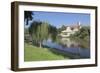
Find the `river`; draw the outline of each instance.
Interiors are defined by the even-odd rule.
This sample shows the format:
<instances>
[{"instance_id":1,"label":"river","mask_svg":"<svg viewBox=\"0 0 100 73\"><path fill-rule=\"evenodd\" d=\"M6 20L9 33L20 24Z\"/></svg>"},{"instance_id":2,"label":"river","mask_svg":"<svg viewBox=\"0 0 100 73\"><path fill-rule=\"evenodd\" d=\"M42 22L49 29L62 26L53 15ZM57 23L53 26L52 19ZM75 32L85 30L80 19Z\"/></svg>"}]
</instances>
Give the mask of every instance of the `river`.
<instances>
[{"instance_id":1,"label":"river","mask_svg":"<svg viewBox=\"0 0 100 73\"><path fill-rule=\"evenodd\" d=\"M50 48L52 52L52 50L58 52L62 54L62 53L66 55L69 55L71 57L69 58L76 59L83 59L90 58L90 48L88 47L84 47L86 46L82 45L88 42L83 42L81 39L81 42L73 40L72 40L69 38L60 38L60 43L56 42L54 42L50 39L46 40L48 41L43 41L43 46L49 47L49 50Z\"/></svg>"}]
</instances>

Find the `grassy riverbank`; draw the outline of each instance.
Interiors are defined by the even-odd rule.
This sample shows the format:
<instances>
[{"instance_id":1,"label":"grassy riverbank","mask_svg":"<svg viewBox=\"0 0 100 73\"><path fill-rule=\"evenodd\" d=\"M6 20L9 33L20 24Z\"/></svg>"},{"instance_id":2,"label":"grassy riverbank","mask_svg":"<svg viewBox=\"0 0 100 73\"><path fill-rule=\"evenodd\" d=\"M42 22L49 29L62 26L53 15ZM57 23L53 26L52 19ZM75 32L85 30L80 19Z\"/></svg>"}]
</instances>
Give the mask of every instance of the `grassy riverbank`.
<instances>
[{"instance_id":1,"label":"grassy riverbank","mask_svg":"<svg viewBox=\"0 0 100 73\"><path fill-rule=\"evenodd\" d=\"M31 45L25 43L24 57L24 61L36 61L49 60L61 60L65 59L64 56L63 56L60 54L56 54L49 50L50 49L45 48L41 48ZM66 59L68 59L67 56Z\"/></svg>"}]
</instances>

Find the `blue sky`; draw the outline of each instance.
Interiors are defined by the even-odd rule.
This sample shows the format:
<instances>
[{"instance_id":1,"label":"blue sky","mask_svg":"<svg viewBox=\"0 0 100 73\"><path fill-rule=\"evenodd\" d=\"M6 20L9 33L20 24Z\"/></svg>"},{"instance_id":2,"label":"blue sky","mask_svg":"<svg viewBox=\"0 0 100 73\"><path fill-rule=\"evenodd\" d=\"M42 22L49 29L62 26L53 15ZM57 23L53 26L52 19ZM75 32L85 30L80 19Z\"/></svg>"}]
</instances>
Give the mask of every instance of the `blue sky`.
<instances>
[{"instance_id":1,"label":"blue sky","mask_svg":"<svg viewBox=\"0 0 100 73\"><path fill-rule=\"evenodd\" d=\"M69 13L65 12L67 13L61 12L44 12L40 11L42 12L38 11L33 11L34 15L33 14L34 19L32 20L37 20L49 22L50 24L57 27L58 28L62 26L62 25L71 26L69 25L74 25L79 22L82 22L80 23L84 26L85 25L90 25L90 14L76 13Z\"/></svg>"}]
</instances>

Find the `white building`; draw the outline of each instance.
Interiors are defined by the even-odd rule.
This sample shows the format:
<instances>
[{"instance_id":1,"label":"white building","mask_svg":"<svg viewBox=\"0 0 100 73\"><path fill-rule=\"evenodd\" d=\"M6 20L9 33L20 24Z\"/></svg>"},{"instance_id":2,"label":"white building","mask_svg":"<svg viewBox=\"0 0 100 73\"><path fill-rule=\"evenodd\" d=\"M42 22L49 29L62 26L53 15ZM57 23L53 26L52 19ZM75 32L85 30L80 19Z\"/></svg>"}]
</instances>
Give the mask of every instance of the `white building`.
<instances>
[{"instance_id":1,"label":"white building","mask_svg":"<svg viewBox=\"0 0 100 73\"><path fill-rule=\"evenodd\" d=\"M80 23L79 21L76 25L70 26L66 26L66 29L61 32L60 36L63 37L68 37L72 34L73 34L78 31L79 31L80 27L81 29Z\"/></svg>"}]
</instances>

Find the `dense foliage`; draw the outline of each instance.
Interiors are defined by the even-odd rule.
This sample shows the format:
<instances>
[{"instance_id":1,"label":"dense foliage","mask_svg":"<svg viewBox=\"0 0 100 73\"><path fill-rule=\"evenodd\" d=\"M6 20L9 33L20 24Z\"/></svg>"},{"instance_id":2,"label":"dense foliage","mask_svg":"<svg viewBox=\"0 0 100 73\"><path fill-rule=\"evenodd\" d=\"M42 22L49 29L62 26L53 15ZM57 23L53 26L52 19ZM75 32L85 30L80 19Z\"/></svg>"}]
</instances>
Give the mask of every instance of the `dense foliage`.
<instances>
[{"instance_id":1,"label":"dense foliage","mask_svg":"<svg viewBox=\"0 0 100 73\"><path fill-rule=\"evenodd\" d=\"M88 40L90 37L90 27L88 26L83 26L81 29L74 34L73 34L69 37L75 38L76 38L76 37L81 39Z\"/></svg>"},{"instance_id":2,"label":"dense foliage","mask_svg":"<svg viewBox=\"0 0 100 73\"><path fill-rule=\"evenodd\" d=\"M49 39L47 38L52 38L50 39L55 40L57 35L57 28L53 26L46 22L37 21L33 21L28 29L29 31L30 38L32 39L32 43L41 47L42 45L42 43L43 41Z\"/></svg>"},{"instance_id":3,"label":"dense foliage","mask_svg":"<svg viewBox=\"0 0 100 73\"><path fill-rule=\"evenodd\" d=\"M30 19L31 20L34 18L31 16L35 14L31 12L33 11L25 11L24 14L24 21L26 21L26 25L28 25Z\"/></svg>"}]
</instances>

